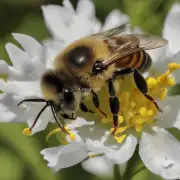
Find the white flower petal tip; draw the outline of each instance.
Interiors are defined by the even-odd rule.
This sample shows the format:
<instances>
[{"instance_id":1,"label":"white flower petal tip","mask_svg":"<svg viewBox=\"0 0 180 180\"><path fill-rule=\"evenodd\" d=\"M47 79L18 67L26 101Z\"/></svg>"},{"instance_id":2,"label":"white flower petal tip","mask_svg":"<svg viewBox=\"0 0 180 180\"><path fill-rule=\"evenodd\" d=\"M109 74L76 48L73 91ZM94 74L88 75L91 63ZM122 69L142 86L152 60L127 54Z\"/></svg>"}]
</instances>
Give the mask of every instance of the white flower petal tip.
<instances>
[{"instance_id":1,"label":"white flower petal tip","mask_svg":"<svg viewBox=\"0 0 180 180\"><path fill-rule=\"evenodd\" d=\"M105 156L109 159L115 164L122 164L126 162L131 158L134 153L135 149L136 149L137 141L136 137L132 135L129 135L123 143L123 144L119 146L120 147L115 150L111 149L105 153Z\"/></svg>"},{"instance_id":2,"label":"white flower petal tip","mask_svg":"<svg viewBox=\"0 0 180 180\"><path fill-rule=\"evenodd\" d=\"M42 48L41 44L32 37L24 34L14 33L12 33L13 36L15 40L17 40L22 46L26 52L28 52L29 55L33 56L42 55L40 54L42 49Z\"/></svg>"},{"instance_id":3,"label":"white flower petal tip","mask_svg":"<svg viewBox=\"0 0 180 180\"><path fill-rule=\"evenodd\" d=\"M81 163L82 166L84 170L97 176L104 177L112 177L113 175L113 165L110 161L106 160L103 156L99 157L96 157L90 158Z\"/></svg>"},{"instance_id":4,"label":"white flower petal tip","mask_svg":"<svg viewBox=\"0 0 180 180\"><path fill-rule=\"evenodd\" d=\"M77 9L76 10L77 14L82 15L90 19L94 18L95 14L95 7L94 3L90 0L79 0L77 5Z\"/></svg>"},{"instance_id":5,"label":"white flower petal tip","mask_svg":"<svg viewBox=\"0 0 180 180\"><path fill-rule=\"evenodd\" d=\"M47 26L47 27L52 34L55 39L62 40L66 42L66 38L68 38L70 31L68 27L67 28L67 24L71 24L70 23L74 14L72 12L65 8L61 6L57 5L44 5L40 8L42 8L42 10L45 22Z\"/></svg>"},{"instance_id":6,"label":"white flower petal tip","mask_svg":"<svg viewBox=\"0 0 180 180\"><path fill-rule=\"evenodd\" d=\"M0 76L4 74L8 74L8 68L9 70L8 65L4 60L0 60Z\"/></svg>"},{"instance_id":7,"label":"white flower petal tip","mask_svg":"<svg viewBox=\"0 0 180 180\"><path fill-rule=\"evenodd\" d=\"M75 143L64 146L61 146L52 148L48 148L41 151L41 153L44 157L44 159L48 161L48 166L50 167L56 172L61 169L73 166L81 162L86 158L88 157L88 154L84 146L84 143Z\"/></svg>"},{"instance_id":8,"label":"white flower petal tip","mask_svg":"<svg viewBox=\"0 0 180 180\"><path fill-rule=\"evenodd\" d=\"M82 118L78 117L72 124L68 124L68 127L71 129L73 129L84 126L92 126L96 123L93 121L88 121Z\"/></svg>"},{"instance_id":9,"label":"white flower petal tip","mask_svg":"<svg viewBox=\"0 0 180 180\"><path fill-rule=\"evenodd\" d=\"M20 71L24 72L28 69L29 69L30 62L28 61L29 59L28 54L13 44L11 43L7 43L5 46L5 47L12 62L14 67L18 69Z\"/></svg>"},{"instance_id":10,"label":"white flower petal tip","mask_svg":"<svg viewBox=\"0 0 180 180\"><path fill-rule=\"evenodd\" d=\"M142 138L140 142L139 151L140 156L145 165L149 170L155 174L159 175L165 179L176 179L180 177L180 153L179 155L180 149L180 142L173 137L170 133L164 129L156 127L153 128L155 134L151 134L143 133Z\"/></svg>"},{"instance_id":11,"label":"white flower petal tip","mask_svg":"<svg viewBox=\"0 0 180 180\"><path fill-rule=\"evenodd\" d=\"M64 7L73 13L75 13L73 6L69 0L63 0L63 2L62 3Z\"/></svg>"},{"instance_id":12,"label":"white flower petal tip","mask_svg":"<svg viewBox=\"0 0 180 180\"><path fill-rule=\"evenodd\" d=\"M114 9L116 10L111 11L107 17L106 16L104 27L103 25L103 30L107 30L112 28L115 27L116 27L126 22L129 22L129 16L122 13L118 10Z\"/></svg>"},{"instance_id":13,"label":"white flower petal tip","mask_svg":"<svg viewBox=\"0 0 180 180\"><path fill-rule=\"evenodd\" d=\"M165 20L163 32L163 36L169 41L169 49L171 54L173 54L177 53L180 49L179 40L180 42L180 33L179 31L180 27L180 23L179 19L180 15L180 3L175 3L171 8L171 9L168 14Z\"/></svg>"}]
</instances>

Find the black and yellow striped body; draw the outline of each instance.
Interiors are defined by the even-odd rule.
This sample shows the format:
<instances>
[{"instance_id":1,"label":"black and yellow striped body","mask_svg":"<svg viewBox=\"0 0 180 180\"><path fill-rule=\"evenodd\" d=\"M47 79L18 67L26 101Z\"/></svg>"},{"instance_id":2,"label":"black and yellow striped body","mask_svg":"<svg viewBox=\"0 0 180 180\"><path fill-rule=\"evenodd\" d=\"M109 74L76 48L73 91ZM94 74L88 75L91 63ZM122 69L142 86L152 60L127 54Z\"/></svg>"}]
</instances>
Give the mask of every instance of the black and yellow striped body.
<instances>
[{"instance_id":1,"label":"black and yellow striped body","mask_svg":"<svg viewBox=\"0 0 180 180\"><path fill-rule=\"evenodd\" d=\"M141 51L134 53L128 56L118 60L115 65L117 67L115 68L125 69L130 68L135 69L137 69L141 72L145 72L151 67L152 61L152 60L149 54L145 51Z\"/></svg>"}]
</instances>

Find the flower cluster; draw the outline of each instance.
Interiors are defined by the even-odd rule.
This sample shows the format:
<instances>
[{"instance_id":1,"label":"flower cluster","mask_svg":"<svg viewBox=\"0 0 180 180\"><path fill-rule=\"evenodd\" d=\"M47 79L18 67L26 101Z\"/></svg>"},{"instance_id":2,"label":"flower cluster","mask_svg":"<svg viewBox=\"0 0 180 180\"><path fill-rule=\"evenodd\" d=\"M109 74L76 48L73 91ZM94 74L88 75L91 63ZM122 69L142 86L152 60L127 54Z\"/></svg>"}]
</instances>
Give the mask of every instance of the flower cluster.
<instances>
[{"instance_id":1,"label":"flower cluster","mask_svg":"<svg viewBox=\"0 0 180 180\"><path fill-rule=\"evenodd\" d=\"M158 112L153 103L144 97L136 88L130 76L125 77L123 81L120 80L121 88L118 97L121 103L121 110L118 117L119 121L118 128L113 138L109 130L112 126L112 117L102 118L101 122L88 121L80 117L74 122L66 125L66 130L70 132L70 137L68 134L65 141L69 144L42 150L41 153L48 162L48 166L57 171L63 168L69 167L81 162L83 168L92 173L104 176L111 176L113 172L113 165L126 163L133 155L138 143L139 145L139 154L146 167L153 173L161 176L166 179L173 179L180 178L180 142L165 129L172 127L180 129L180 104L180 96L168 96L168 91L170 87L180 82L180 63L179 28L178 19L180 16L180 4L174 4L167 17L164 24L163 36L170 41L168 46L157 50L150 50L149 52L153 60L153 66L146 78L149 90L149 92L162 110L162 113ZM13 66L10 66L3 61L0 61L0 74L9 78L0 80L0 88L3 92L0 96L0 105L1 121L6 122L26 122L31 126L37 114L43 106L43 103L27 103L23 106L17 107L18 102L26 98L43 98L40 88L40 79L42 74L46 69L51 68L55 57L66 46L75 40L97 32L111 28L128 21L129 17L121 13L117 10L113 10L107 17L104 25L96 18L94 4L89 0L79 0L76 11L68 0L63 0L63 6L51 5L42 6L43 15L47 26L52 35L53 40L47 40L40 43L28 35L13 33L13 37L23 46L23 50L10 43L6 44L6 49L12 62ZM53 116L51 111L48 107L39 118L31 133L35 133L45 129L49 122L54 122ZM60 129L56 129L50 133L48 137L60 131ZM106 100L103 95L103 105L107 105Z\"/></svg>"}]
</instances>

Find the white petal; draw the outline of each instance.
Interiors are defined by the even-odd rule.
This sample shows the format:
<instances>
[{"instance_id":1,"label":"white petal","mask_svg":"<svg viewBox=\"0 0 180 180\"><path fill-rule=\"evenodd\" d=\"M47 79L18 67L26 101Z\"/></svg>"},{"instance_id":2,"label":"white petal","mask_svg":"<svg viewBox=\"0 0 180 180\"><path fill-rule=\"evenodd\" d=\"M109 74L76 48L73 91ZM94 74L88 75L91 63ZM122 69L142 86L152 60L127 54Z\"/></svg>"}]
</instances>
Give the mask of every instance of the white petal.
<instances>
[{"instance_id":1,"label":"white petal","mask_svg":"<svg viewBox=\"0 0 180 180\"><path fill-rule=\"evenodd\" d=\"M107 147L104 146L104 144L97 140L94 140L94 141L90 139L87 139L86 142L86 146L88 150L95 153L95 154L99 154L104 153L107 151Z\"/></svg>"},{"instance_id":2,"label":"white petal","mask_svg":"<svg viewBox=\"0 0 180 180\"><path fill-rule=\"evenodd\" d=\"M95 15L95 7L92 1L90 0L79 0L77 6L76 10L77 14L81 15L81 16L89 18L89 19L93 19Z\"/></svg>"},{"instance_id":3,"label":"white petal","mask_svg":"<svg viewBox=\"0 0 180 180\"><path fill-rule=\"evenodd\" d=\"M82 167L88 172L93 174L97 176L106 177L106 178L108 177L112 177L113 175L113 164L102 156L100 157L98 157L90 158L81 163Z\"/></svg>"},{"instance_id":4,"label":"white petal","mask_svg":"<svg viewBox=\"0 0 180 180\"><path fill-rule=\"evenodd\" d=\"M13 35L16 40L20 43L25 51L31 56L40 56L42 52L42 48L41 44L32 37L24 34L13 33L12 35Z\"/></svg>"},{"instance_id":5,"label":"white petal","mask_svg":"<svg viewBox=\"0 0 180 180\"><path fill-rule=\"evenodd\" d=\"M69 143L74 143L81 142L83 140L78 134L76 131L70 131L74 134L75 138L76 139L72 139L68 134L66 137L66 141Z\"/></svg>"},{"instance_id":6,"label":"white petal","mask_svg":"<svg viewBox=\"0 0 180 180\"><path fill-rule=\"evenodd\" d=\"M52 115L52 111L51 113L50 107L47 107L38 119L38 120L35 126L33 127L32 132L33 133L35 133L41 131L45 129L52 118L53 117ZM44 104L42 105L41 106L39 102L37 106L37 104L30 105L32 106L31 111L31 116L28 120L27 119L28 123L29 126L30 128L33 123L37 115L40 111L43 108Z\"/></svg>"},{"instance_id":7,"label":"white petal","mask_svg":"<svg viewBox=\"0 0 180 180\"><path fill-rule=\"evenodd\" d=\"M76 17L72 23L69 29L70 32L72 32L68 34L68 37L66 37L66 41L68 44L83 37L85 37L93 33L95 24L95 21L91 21L86 18L87 17L81 16L80 15ZM83 24L83 28L80 29L79 26L80 28Z\"/></svg>"},{"instance_id":8,"label":"white petal","mask_svg":"<svg viewBox=\"0 0 180 180\"><path fill-rule=\"evenodd\" d=\"M4 73L8 74L8 65L4 60L0 60L0 76L2 74L6 74Z\"/></svg>"},{"instance_id":9,"label":"white petal","mask_svg":"<svg viewBox=\"0 0 180 180\"><path fill-rule=\"evenodd\" d=\"M109 159L115 164L120 164L124 163L130 159L134 153L137 143L137 140L133 135L129 135L120 147L116 150L110 149L109 147L109 149L105 154L105 156Z\"/></svg>"},{"instance_id":10,"label":"white petal","mask_svg":"<svg viewBox=\"0 0 180 180\"><path fill-rule=\"evenodd\" d=\"M94 26L93 30L94 28L93 33L97 33L101 31L102 27L102 24L99 19L95 19Z\"/></svg>"},{"instance_id":11,"label":"white petal","mask_svg":"<svg viewBox=\"0 0 180 180\"><path fill-rule=\"evenodd\" d=\"M69 0L63 0L62 4L63 4L64 7L70 11L70 12L75 13L73 6Z\"/></svg>"},{"instance_id":12,"label":"white petal","mask_svg":"<svg viewBox=\"0 0 180 180\"><path fill-rule=\"evenodd\" d=\"M180 64L180 48L179 51L172 57L171 58L173 62ZM176 83L180 83L180 70L177 70L173 72L173 76L175 79Z\"/></svg>"},{"instance_id":13,"label":"white petal","mask_svg":"<svg viewBox=\"0 0 180 180\"><path fill-rule=\"evenodd\" d=\"M171 97L167 97L164 101L160 102L159 101L159 106L163 108L163 112L158 114L157 119L159 120L156 123L156 125L161 126L159 127L169 128L174 126L180 129L180 109L179 104L180 100L180 96L169 96Z\"/></svg>"},{"instance_id":14,"label":"white petal","mask_svg":"<svg viewBox=\"0 0 180 180\"><path fill-rule=\"evenodd\" d=\"M68 39L68 36L73 32L70 32L67 26L69 26L70 23L71 25L73 15L72 12L71 12L64 8L60 6L56 5L48 5L46 6L42 6L43 15L45 20L45 22L49 30L55 38L61 40L66 41L66 36Z\"/></svg>"},{"instance_id":15,"label":"white petal","mask_svg":"<svg viewBox=\"0 0 180 180\"><path fill-rule=\"evenodd\" d=\"M139 151L140 156L146 167L152 172L161 176L166 179L175 179L179 177L180 177L180 153L179 155L180 149L180 142L178 141L170 134L169 134L166 130L155 127L157 128L154 128L154 132L152 134L144 133L142 134L142 138L140 142Z\"/></svg>"},{"instance_id":16,"label":"white petal","mask_svg":"<svg viewBox=\"0 0 180 180\"><path fill-rule=\"evenodd\" d=\"M54 40L47 38L46 40L45 38L42 42L42 43L44 50L44 62L46 66L46 68L53 68L53 64L54 60L58 53L60 53L63 49L65 45L63 42Z\"/></svg>"},{"instance_id":17,"label":"white petal","mask_svg":"<svg viewBox=\"0 0 180 180\"><path fill-rule=\"evenodd\" d=\"M0 121L3 122L26 122L27 115L25 119L24 112L24 111L16 105L20 102L20 99L15 98L10 95L3 93L4 94L0 94L0 112L1 116Z\"/></svg>"},{"instance_id":18,"label":"white petal","mask_svg":"<svg viewBox=\"0 0 180 180\"><path fill-rule=\"evenodd\" d=\"M124 23L129 21L129 17L126 15L122 13L118 10L113 10L113 12L112 10L106 18L105 23L103 29L103 30L107 30L120 25Z\"/></svg>"},{"instance_id":19,"label":"white petal","mask_svg":"<svg viewBox=\"0 0 180 180\"><path fill-rule=\"evenodd\" d=\"M167 46L165 46L160 48L149 50L147 50L148 54L151 56L153 63L154 66L158 68L159 68L159 64L155 64L158 63L160 63L165 65L167 70L167 64L169 64L165 61L169 59L165 57L165 53L167 49Z\"/></svg>"},{"instance_id":20,"label":"white petal","mask_svg":"<svg viewBox=\"0 0 180 180\"><path fill-rule=\"evenodd\" d=\"M1 90L6 93L10 94L14 94L18 93L18 89L19 90L17 86L6 82L4 80L0 79L0 90Z\"/></svg>"},{"instance_id":21,"label":"white petal","mask_svg":"<svg viewBox=\"0 0 180 180\"><path fill-rule=\"evenodd\" d=\"M88 154L84 146L84 143L82 142L80 143L75 143L64 146L60 146L58 147L45 149L41 151L41 154L44 155L44 159L48 161L49 162L48 165L49 167L53 168L54 171L57 171L63 168L66 168L77 164L84 160L88 155Z\"/></svg>"},{"instance_id":22,"label":"white petal","mask_svg":"<svg viewBox=\"0 0 180 180\"><path fill-rule=\"evenodd\" d=\"M32 64L27 53L23 51L19 48L13 44L9 43L7 44L5 45L7 46L5 46L10 58L12 62L14 67L18 69L19 71L28 73L32 71Z\"/></svg>"},{"instance_id":23,"label":"white petal","mask_svg":"<svg viewBox=\"0 0 180 180\"><path fill-rule=\"evenodd\" d=\"M177 53L180 49L180 43L179 45L180 37L180 31L179 33L180 25L180 5L179 3L175 3L172 7L167 16L165 20L163 32L163 36L169 41L169 48L172 54L173 54Z\"/></svg>"},{"instance_id":24,"label":"white petal","mask_svg":"<svg viewBox=\"0 0 180 180\"><path fill-rule=\"evenodd\" d=\"M78 117L77 119L70 124L66 125L71 129L74 129L82 126L86 126L91 125L89 126L94 125L94 121L86 121L85 119Z\"/></svg>"}]
</instances>

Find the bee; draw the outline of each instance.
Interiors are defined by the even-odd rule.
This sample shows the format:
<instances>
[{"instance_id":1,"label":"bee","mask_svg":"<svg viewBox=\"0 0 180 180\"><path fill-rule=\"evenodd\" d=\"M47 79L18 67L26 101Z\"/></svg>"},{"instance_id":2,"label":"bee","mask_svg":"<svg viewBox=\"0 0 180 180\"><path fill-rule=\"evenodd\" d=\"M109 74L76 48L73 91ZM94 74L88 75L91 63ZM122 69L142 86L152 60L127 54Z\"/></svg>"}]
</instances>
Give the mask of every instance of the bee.
<instances>
[{"instance_id":1,"label":"bee","mask_svg":"<svg viewBox=\"0 0 180 180\"><path fill-rule=\"evenodd\" d=\"M80 39L67 46L64 50L57 55L54 61L54 68L48 70L42 75L41 82L41 88L44 99L39 98L35 99L25 99L18 104L19 105L24 102L45 102L44 106L37 116L30 130L34 127L39 117L46 107L50 106L55 120L64 133L68 133L64 127L62 122L58 117L58 113L65 118L74 119L74 114L80 109L85 112L95 113L87 107L82 101L83 97L91 93L93 104L98 111L105 116L107 114L100 109L100 104L97 93L107 83L109 100L109 106L113 117L114 133L118 124L118 113L120 110L120 103L117 97L117 93L115 88L113 82L118 76L122 77L129 74L132 74L136 85L140 92L155 105L158 111L161 111L159 107L152 97L148 93L148 87L142 73L148 71L152 64L152 60L149 54L145 50L155 49L166 45L169 42L164 38L146 34L126 34L124 33L128 24L126 23L104 32L97 33Z\"/></svg>"}]
</instances>

